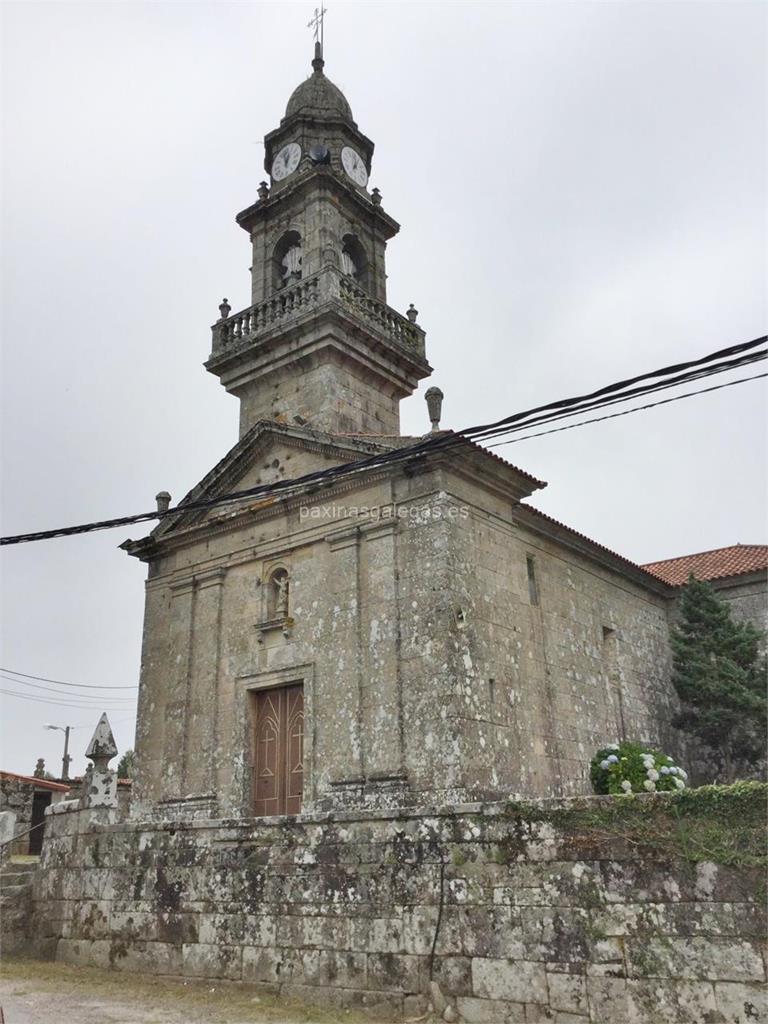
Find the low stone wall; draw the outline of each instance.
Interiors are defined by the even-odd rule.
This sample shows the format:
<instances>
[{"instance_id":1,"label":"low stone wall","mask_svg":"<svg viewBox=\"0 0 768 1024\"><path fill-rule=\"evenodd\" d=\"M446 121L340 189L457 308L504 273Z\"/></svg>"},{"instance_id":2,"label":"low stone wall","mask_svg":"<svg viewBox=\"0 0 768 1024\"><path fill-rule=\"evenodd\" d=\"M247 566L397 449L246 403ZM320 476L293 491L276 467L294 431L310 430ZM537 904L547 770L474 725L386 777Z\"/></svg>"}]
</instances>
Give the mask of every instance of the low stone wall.
<instances>
[{"instance_id":1,"label":"low stone wall","mask_svg":"<svg viewBox=\"0 0 768 1024\"><path fill-rule=\"evenodd\" d=\"M361 1008L389 1017L417 1016L431 1004L450 1021L565 1024L642 1022L754 1024L768 1019L764 989L765 884L761 867L765 788L753 784L725 797L715 789L664 797L598 798L531 804L499 804L402 813L367 812L230 822L97 824L78 810L52 815L35 891L37 951L70 962L125 970L241 980L316 1003Z\"/></svg>"},{"instance_id":2,"label":"low stone wall","mask_svg":"<svg viewBox=\"0 0 768 1024\"><path fill-rule=\"evenodd\" d=\"M11 812L14 816L13 832L22 837L7 845L4 856L27 853L29 842L27 833L31 825L34 788L29 782L10 775L0 775L0 812Z\"/></svg>"}]
</instances>

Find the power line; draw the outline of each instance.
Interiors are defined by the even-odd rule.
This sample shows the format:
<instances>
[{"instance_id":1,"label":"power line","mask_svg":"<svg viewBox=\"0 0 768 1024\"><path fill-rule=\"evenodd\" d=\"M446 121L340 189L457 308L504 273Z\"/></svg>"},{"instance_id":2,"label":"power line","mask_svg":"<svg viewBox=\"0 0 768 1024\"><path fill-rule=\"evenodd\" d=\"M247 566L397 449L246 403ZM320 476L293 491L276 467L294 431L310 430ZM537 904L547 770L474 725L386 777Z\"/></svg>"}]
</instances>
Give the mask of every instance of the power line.
<instances>
[{"instance_id":1,"label":"power line","mask_svg":"<svg viewBox=\"0 0 768 1024\"><path fill-rule=\"evenodd\" d=\"M670 379L628 390L617 396L612 396L582 403L575 408L528 418L521 422L484 429L474 428L478 431L472 436L475 441L519 431L541 423L551 422L577 415L583 412L622 403L632 398L669 389L713 375L744 367L753 363L762 361L768 357L768 351L759 351L724 362L696 369Z\"/></svg>"},{"instance_id":2,"label":"power line","mask_svg":"<svg viewBox=\"0 0 768 1024\"><path fill-rule=\"evenodd\" d=\"M156 511L51 530L0 538L0 545L16 544L97 531L191 512L258 497L274 500L275 496L328 484L339 478L389 464L412 459L473 439L477 440L507 434L539 423L548 422L688 382L715 373L725 372L767 358L768 350L753 351L768 340L764 337L722 349L703 357L659 369L605 386L587 394L552 402L504 418L493 423L467 428L458 432L431 436L413 445L371 455L357 461L313 472L298 478L258 486L209 499L191 500L164 512ZM639 387L634 386L644 381L650 382Z\"/></svg>"},{"instance_id":3,"label":"power line","mask_svg":"<svg viewBox=\"0 0 768 1024\"><path fill-rule=\"evenodd\" d=\"M102 701L117 704L132 703L135 698L111 697L96 698L90 695L72 695L56 689L21 679L17 679L5 674L0 669L0 677L13 684L22 685L68 697L84 701L92 701L96 699L101 699Z\"/></svg>"},{"instance_id":4,"label":"power line","mask_svg":"<svg viewBox=\"0 0 768 1024\"><path fill-rule=\"evenodd\" d=\"M104 710L104 705L100 703L92 705L78 704L45 698L35 695L0 689L0 694L11 696L27 700L27 701L71 708L76 708L82 710ZM112 708L112 710L127 710L119 706L119 708Z\"/></svg>"},{"instance_id":5,"label":"power line","mask_svg":"<svg viewBox=\"0 0 768 1024\"><path fill-rule=\"evenodd\" d=\"M687 393L619 412L540 432L488 445L489 449L503 446L550 434L569 430L595 423L624 416L698 395L708 393L739 384L768 377L768 374L764 373L750 377L744 378L692 392Z\"/></svg>"},{"instance_id":6,"label":"power line","mask_svg":"<svg viewBox=\"0 0 768 1024\"><path fill-rule=\"evenodd\" d=\"M122 690L127 689L139 689L135 686L112 686L110 685L98 686L91 684L82 684L24 673L0 667L0 673L6 673L13 676L18 676L27 679L36 680L40 682L48 682L63 686L91 689L118 689Z\"/></svg>"}]
</instances>

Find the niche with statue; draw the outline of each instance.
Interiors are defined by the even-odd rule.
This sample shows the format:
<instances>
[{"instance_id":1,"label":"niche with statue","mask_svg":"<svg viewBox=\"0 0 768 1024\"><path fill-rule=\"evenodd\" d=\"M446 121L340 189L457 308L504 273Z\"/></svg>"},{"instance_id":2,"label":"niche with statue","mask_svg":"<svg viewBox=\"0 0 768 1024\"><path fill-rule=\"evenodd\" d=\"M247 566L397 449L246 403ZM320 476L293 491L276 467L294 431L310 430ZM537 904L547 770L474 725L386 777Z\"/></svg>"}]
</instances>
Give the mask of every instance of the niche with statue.
<instances>
[{"instance_id":1,"label":"niche with statue","mask_svg":"<svg viewBox=\"0 0 768 1024\"><path fill-rule=\"evenodd\" d=\"M280 630L285 637L289 636L293 623L293 619L290 613L291 591L291 581L288 569L283 564L269 569L261 583L262 607L262 614L261 621L256 624L259 643L264 642L265 634L273 630Z\"/></svg>"}]
</instances>

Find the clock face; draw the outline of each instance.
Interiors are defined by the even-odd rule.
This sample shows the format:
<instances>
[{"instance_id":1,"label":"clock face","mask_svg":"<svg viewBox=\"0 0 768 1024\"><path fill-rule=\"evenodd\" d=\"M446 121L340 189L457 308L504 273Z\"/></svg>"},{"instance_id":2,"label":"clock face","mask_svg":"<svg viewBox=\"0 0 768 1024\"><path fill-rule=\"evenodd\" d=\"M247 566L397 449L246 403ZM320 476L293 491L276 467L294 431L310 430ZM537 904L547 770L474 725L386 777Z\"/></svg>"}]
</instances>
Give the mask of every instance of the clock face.
<instances>
[{"instance_id":1,"label":"clock face","mask_svg":"<svg viewBox=\"0 0 768 1024\"><path fill-rule=\"evenodd\" d=\"M341 152L341 158L343 167L348 176L358 185L362 187L366 187L368 180L368 176L364 162L355 150L349 147L344 147Z\"/></svg>"},{"instance_id":2,"label":"clock face","mask_svg":"<svg viewBox=\"0 0 768 1024\"><path fill-rule=\"evenodd\" d=\"M301 159L301 147L295 142L286 145L278 152L273 161L271 171L272 178L276 181L280 181L295 171Z\"/></svg>"}]
</instances>

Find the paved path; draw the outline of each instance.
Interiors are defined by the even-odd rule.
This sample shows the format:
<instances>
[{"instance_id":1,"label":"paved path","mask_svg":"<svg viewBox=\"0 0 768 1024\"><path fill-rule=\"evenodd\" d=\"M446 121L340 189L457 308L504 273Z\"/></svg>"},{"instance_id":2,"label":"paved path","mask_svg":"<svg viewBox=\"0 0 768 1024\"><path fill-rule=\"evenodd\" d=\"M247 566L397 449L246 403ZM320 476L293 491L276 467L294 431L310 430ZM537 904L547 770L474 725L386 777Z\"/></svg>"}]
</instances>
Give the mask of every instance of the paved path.
<instances>
[{"instance_id":1,"label":"paved path","mask_svg":"<svg viewBox=\"0 0 768 1024\"><path fill-rule=\"evenodd\" d=\"M68 994L63 996L54 992L25 990L23 994L12 994L21 987L2 980L0 984L0 1005L3 1010L5 1024L204 1024L208 1024L211 1019L208 1011L201 1011L154 1006L143 1003L139 1005L101 996L90 997L85 993L79 996ZM238 1015L231 1024L240 1024L246 1020Z\"/></svg>"},{"instance_id":2,"label":"paved path","mask_svg":"<svg viewBox=\"0 0 768 1024\"><path fill-rule=\"evenodd\" d=\"M357 1024L360 1018L340 1010L328 1012L256 994L256 990L214 981L204 983L142 976L104 970L28 960L11 960L3 963L0 969L0 1003L6 1024L337 1024Z\"/></svg>"}]
</instances>

